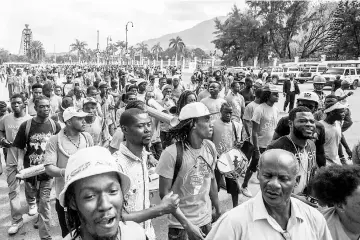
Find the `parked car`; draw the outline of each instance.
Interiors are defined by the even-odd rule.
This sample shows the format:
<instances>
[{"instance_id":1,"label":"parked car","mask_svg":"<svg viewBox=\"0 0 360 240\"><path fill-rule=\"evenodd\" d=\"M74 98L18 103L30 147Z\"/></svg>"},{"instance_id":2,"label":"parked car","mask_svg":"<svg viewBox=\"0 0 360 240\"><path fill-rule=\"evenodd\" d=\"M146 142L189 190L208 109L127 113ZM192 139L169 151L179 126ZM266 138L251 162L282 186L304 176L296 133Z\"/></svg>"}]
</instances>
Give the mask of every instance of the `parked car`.
<instances>
[{"instance_id":1,"label":"parked car","mask_svg":"<svg viewBox=\"0 0 360 240\"><path fill-rule=\"evenodd\" d=\"M341 80L348 80L350 84L350 88L355 90L358 86L360 77L360 68L352 67L333 67L335 68L330 68L324 73L321 75L326 78L326 82L325 86L332 86L332 85L335 80L337 75L339 75Z\"/></svg>"},{"instance_id":2,"label":"parked car","mask_svg":"<svg viewBox=\"0 0 360 240\"><path fill-rule=\"evenodd\" d=\"M303 69L302 70L296 79L297 80L301 83L303 83L314 79L315 76L320 75L326 71L327 69L327 67L322 65L317 65L319 66L310 66L306 67Z\"/></svg>"},{"instance_id":3,"label":"parked car","mask_svg":"<svg viewBox=\"0 0 360 240\"><path fill-rule=\"evenodd\" d=\"M274 67L272 68L271 68L267 71L271 77L273 85L274 84L278 84L278 83L283 81L286 80L285 72L284 68L280 67Z\"/></svg>"}]
</instances>

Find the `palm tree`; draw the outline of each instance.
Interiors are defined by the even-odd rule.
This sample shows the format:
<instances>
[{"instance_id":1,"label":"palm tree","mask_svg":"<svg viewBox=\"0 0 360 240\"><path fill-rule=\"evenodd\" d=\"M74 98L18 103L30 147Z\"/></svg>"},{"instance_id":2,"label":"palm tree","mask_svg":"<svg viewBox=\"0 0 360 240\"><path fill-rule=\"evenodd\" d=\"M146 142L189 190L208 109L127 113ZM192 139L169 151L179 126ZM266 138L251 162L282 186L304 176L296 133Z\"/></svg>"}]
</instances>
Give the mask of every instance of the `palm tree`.
<instances>
[{"instance_id":1,"label":"palm tree","mask_svg":"<svg viewBox=\"0 0 360 240\"><path fill-rule=\"evenodd\" d=\"M158 62L158 58L159 52L160 54L163 50L164 49L160 46L160 42L157 43L157 44L153 46L151 50L153 54L156 54L156 58Z\"/></svg>"},{"instance_id":2,"label":"palm tree","mask_svg":"<svg viewBox=\"0 0 360 240\"><path fill-rule=\"evenodd\" d=\"M40 41L36 40L30 43L30 47L27 55L28 55L29 58L36 61L40 61L45 55L45 50L42 43Z\"/></svg>"},{"instance_id":3,"label":"palm tree","mask_svg":"<svg viewBox=\"0 0 360 240\"><path fill-rule=\"evenodd\" d=\"M175 56L177 60L177 55L179 51L179 53L183 53L183 52L186 46L185 45L182 39L178 36L175 38L170 39L169 47L174 49L175 51Z\"/></svg>"},{"instance_id":4,"label":"palm tree","mask_svg":"<svg viewBox=\"0 0 360 240\"><path fill-rule=\"evenodd\" d=\"M143 42L139 43L136 45L138 46L137 49L143 54L147 52L148 52L148 44L146 44Z\"/></svg>"},{"instance_id":5,"label":"palm tree","mask_svg":"<svg viewBox=\"0 0 360 240\"><path fill-rule=\"evenodd\" d=\"M127 46L126 45L125 41L117 41L115 44L116 48L120 49L119 57L120 55L120 58L123 53L123 49Z\"/></svg>"},{"instance_id":6,"label":"palm tree","mask_svg":"<svg viewBox=\"0 0 360 240\"><path fill-rule=\"evenodd\" d=\"M77 39L75 39L75 43L73 43L70 45L71 49L71 52L76 51L77 51L77 53L79 61L80 63L80 55L84 55L86 46L88 45L85 41L81 41Z\"/></svg>"}]
</instances>

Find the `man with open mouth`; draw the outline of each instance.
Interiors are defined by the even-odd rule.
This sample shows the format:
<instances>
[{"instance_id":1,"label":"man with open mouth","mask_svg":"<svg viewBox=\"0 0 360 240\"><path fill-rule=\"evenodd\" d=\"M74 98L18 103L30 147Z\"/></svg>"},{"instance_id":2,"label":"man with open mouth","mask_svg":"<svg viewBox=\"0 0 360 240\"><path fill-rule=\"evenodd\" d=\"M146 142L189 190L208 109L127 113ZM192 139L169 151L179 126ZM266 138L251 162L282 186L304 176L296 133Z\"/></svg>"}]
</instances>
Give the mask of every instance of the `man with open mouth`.
<instances>
[{"instance_id":1,"label":"man with open mouth","mask_svg":"<svg viewBox=\"0 0 360 240\"><path fill-rule=\"evenodd\" d=\"M68 228L72 231L63 239L68 240L115 240L119 239L124 240L143 240L147 239L143 229L139 225L134 222L124 222L122 215L122 211L124 200L124 196L128 191L130 187L130 178L121 171L114 158L108 150L98 146L79 150L69 158L65 171L65 184L63 189L59 196L60 205L65 208Z\"/></svg>"}]
</instances>

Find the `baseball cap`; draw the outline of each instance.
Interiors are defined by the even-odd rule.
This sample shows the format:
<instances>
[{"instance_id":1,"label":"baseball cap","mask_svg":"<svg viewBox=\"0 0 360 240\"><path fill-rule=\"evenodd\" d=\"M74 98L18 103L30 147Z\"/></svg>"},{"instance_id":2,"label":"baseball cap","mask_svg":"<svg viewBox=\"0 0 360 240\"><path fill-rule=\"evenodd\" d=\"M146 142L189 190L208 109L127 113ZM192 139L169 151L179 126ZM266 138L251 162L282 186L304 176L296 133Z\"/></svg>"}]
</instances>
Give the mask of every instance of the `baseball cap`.
<instances>
[{"instance_id":1,"label":"baseball cap","mask_svg":"<svg viewBox=\"0 0 360 240\"><path fill-rule=\"evenodd\" d=\"M97 104L97 101L92 97L88 97L84 99L83 104L84 105L88 103L92 103Z\"/></svg>"},{"instance_id":2,"label":"baseball cap","mask_svg":"<svg viewBox=\"0 0 360 240\"><path fill-rule=\"evenodd\" d=\"M266 84L265 86L264 84L263 91L265 91L279 93L280 91L275 85L271 84Z\"/></svg>"},{"instance_id":3,"label":"baseball cap","mask_svg":"<svg viewBox=\"0 0 360 240\"><path fill-rule=\"evenodd\" d=\"M301 92L298 97L297 100L303 100L312 101L318 103L319 101L319 97L316 93L312 92Z\"/></svg>"},{"instance_id":4,"label":"baseball cap","mask_svg":"<svg viewBox=\"0 0 360 240\"><path fill-rule=\"evenodd\" d=\"M65 207L65 198L66 192L71 184L79 180L92 176L107 173L113 172L117 173L120 179L121 188L123 193L123 195L127 193L130 187L130 178L126 175L125 175L120 167L117 163L116 160L111 154L108 149L98 146L90 147L78 150L75 154L71 155L68 161L65 171L65 183L64 187L59 196L59 199L61 206Z\"/></svg>"},{"instance_id":5,"label":"baseball cap","mask_svg":"<svg viewBox=\"0 0 360 240\"><path fill-rule=\"evenodd\" d=\"M334 110L339 109L343 109L347 108L346 105L343 104L339 102L338 102L334 104L330 106L331 105L326 105L325 108L324 112L327 113L332 112Z\"/></svg>"},{"instance_id":6,"label":"baseball cap","mask_svg":"<svg viewBox=\"0 0 360 240\"><path fill-rule=\"evenodd\" d=\"M136 84L138 86L143 83L148 83L147 80L140 78L141 79L137 79Z\"/></svg>"},{"instance_id":7,"label":"baseball cap","mask_svg":"<svg viewBox=\"0 0 360 240\"><path fill-rule=\"evenodd\" d=\"M261 87L263 85L263 81L261 79L257 79L254 84L256 86Z\"/></svg>"},{"instance_id":8,"label":"baseball cap","mask_svg":"<svg viewBox=\"0 0 360 240\"><path fill-rule=\"evenodd\" d=\"M167 89L169 89L173 90L174 89L173 85L167 84L168 85L164 85L162 88L162 92Z\"/></svg>"},{"instance_id":9,"label":"baseball cap","mask_svg":"<svg viewBox=\"0 0 360 240\"><path fill-rule=\"evenodd\" d=\"M99 88L109 88L109 86L106 82L102 82L99 84Z\"/></svg>"},{"instance_id":10,"label":"baseball cap","mask_svg":"<svg viewBox=\"0 0 360 240\"><path fill-rule=\"evenodd\" d=\"M69 107L65 109L63 113L63 117L64 121L67 121L73 117L84 117L89 115L89 114L82 111L83 110L78 110L74 107Z\"/></svg>"},{"instance_id":11,"label":"baseball cap","mask_svg":"<svg viewBox=\"0 0 360 240\"><path fill-rule=\"evenodd\" d=\"M182 121L184 120L193 118L197 118L214 114L216 114L216 112L211 114L206 106L206 105L200 102L194 102L184 106L181 110L179 116L179 120Z\"/></svg>"}]
</instances>

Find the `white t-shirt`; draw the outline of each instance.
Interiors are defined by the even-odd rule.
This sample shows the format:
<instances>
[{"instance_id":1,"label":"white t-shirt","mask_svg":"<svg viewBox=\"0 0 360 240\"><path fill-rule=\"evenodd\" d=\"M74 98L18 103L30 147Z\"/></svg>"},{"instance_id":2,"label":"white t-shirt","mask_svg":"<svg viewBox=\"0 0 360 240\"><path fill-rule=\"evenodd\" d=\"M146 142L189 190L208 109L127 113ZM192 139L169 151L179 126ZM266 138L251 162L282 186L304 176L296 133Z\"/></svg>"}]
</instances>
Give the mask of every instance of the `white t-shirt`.
<instances>
[{"instance_id":1,"label":"white t-shirt","mask_svg":"<svg viewBox=\"0 0 360 240\"><path fill-rule=\"evenodd\" d=\"M249 122L244 123L245 124L249 124L249 134L251 134L247 137L250 137L250 141L252 144L252 137L251 139L252 129L252 121L251 121L255 110L259 105L259 104L253 101L246 106L244 112L243 119Z\"/></svg>"},{"instance_id":2,"label":"white t-shirt","mask_svg":"<svg viewBox=\"0 0 360 240\"><path fill-rule=\"evenodd\" d=\"M234 124L236 131L237 141L241 141L242 125L243 124L235 121L229 122L224 122L220 119L218 119L213 122L213 135L212 140L215 145L216 148L219 155L232 149L234 145L235 140L236 140L234 131L233 130L233 124Z\"/></svg>"},{"instance_id":3,"label":"white t-shirt","mask_svg":"<svg viewBox=\"0 0 360 240\"><path fill-rule=\"evenodd\" d=\"M130 221L125 222L125 225L124 223L120 221L119 224L121 239L124 240L146 240L146 236L143 228L138 224L134 222ZM70 234L69 234L64 238L62 239L66 240L70 240L72 239ZM76 240L82 240L82 238L80 236L75 239Z\"/></svg>"},{"instance_id":4,"label":"white t-shirt","mask_svg":"<svg viewBox=\"0 0 360 240\"><path fill-rule=\"evenodd\" d=\"M210 113L217 113L210 116L212 121L220 118L221 116L220 112L221 106L222 104L226 102L226 100L222 98L218 97L217 99L214 99L210 97L207 97L203 99L202 98L201 102L204 103L209 110Z\"/></svg>"},{"instance_id":5,"label":"white t-shirt","mask_svg":"<svg viewBox=\"0 0 360 240\"><path fill-rule=\"evenodd\" d=\"M336 164L341 165L340 159L338 155L338 150L342 135L340 122L336 121L333 125L329 124L323 120L320 121L320 123L322 123L325 129L325 139L324 148L326 160L328 165Z\"/></svg>"},{"instance_id":6,"label":"white t-shirt","mask_svg":"<svg viewBox=\"0 0 360 240\"><path fill-rule=\"evenodd\" d=\"M262 103L255 109L254 114L251 120L256 123L260 125L260 130L258 133L258 146L262 148L266 148L270 143L272 140L278 120L279 112L278 108L275 106L270 106L266 103Z\"/></svg>"},{"instance_id":7,"label":"white t-shirt","mask_svg":"<svg viewBox=\"0 0 360 240\"><path fill-rule=\"evenodd\" d=\"M171 189L174 193L179 195L180 201L179 207L190 222L197 226L202 226L211 223L212 208L209 194L214 171L216 163L217 155L214 144L208 140L204 140L200 149L186 148L183 153L182 165L179 171L176 179ZM173 179L177 153L176 145L172 144L163 151L160 157L159 162L156 168L156 173L163 177L170 179ZM180 228L184 227L175 219L173 215L169 214L169 227Z\"/></svg>"},{"instance_id":8,"label":"white t-shirt","mask_svg":"<svg viewBox=\"0 0 360 240\"><path fill-rule=\"evenodd\" d=\"M335 96L340 97L346 96L347 94L343 89L339 88L335 91ZM348 106L348 103L347 98L344 98L344 99L339 102L343 104L346 106Z\"/></svg>"}]
</instances>

